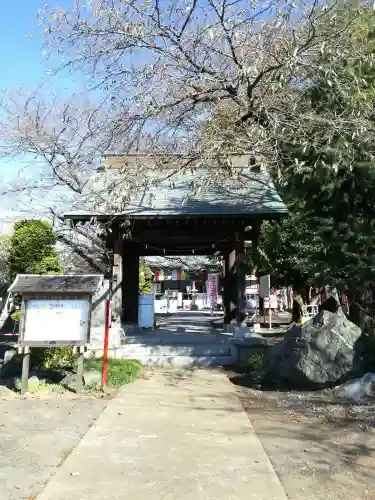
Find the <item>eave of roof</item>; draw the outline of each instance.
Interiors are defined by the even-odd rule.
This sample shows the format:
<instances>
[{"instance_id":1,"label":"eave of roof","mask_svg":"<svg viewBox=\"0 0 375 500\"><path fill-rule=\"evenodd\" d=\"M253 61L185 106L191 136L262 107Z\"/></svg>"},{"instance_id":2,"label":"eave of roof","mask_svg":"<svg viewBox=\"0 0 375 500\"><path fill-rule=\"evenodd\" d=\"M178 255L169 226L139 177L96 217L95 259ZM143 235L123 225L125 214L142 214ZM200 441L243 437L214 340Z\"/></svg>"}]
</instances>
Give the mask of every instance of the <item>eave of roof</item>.
<instances>
[{"instance_id":1,"label":"eave of roof","mask_svg":"<svg viewBox=\"0 0 375 500\"><path fill-rule=\"evenodd\" d=\"M113 217L117 219L126 218L140 219L149 218L225 217L240 217L264 219L273 219L285 216L288 212L267 172L253 169L241 163L241 156L236 157L237 166L234 170L235 174L226 177L222 175L211 176L210 169L197 168L190 171L179 171L175 163L172 171L177 170L171 175L162 174L159 180L149 155L125 157L106 155L103 159L104 169L97 175L93 188L93 200L97 191L100 195L99 208L93 209L88 206L64 214L64 218L74 220L107 219ZM114 186L118 189L117 194L121 200L121 191L126 183L126 171L133 172L136 168L137 161L145 162L147 172L145 182L127 204L117 210L109 210L105 207L114 207L116 198ZM121 169L121 162L126 165Z\"/></svg>"},{"instance_id":2,"label":"eave of roof","mask_svg":"<svg viewBox=\"0 0 375 500\"><path fill-rule=\"evenodd\" d=\"M14 293L47 293L45 294L53 293L57 294L72 293L83 294L81 293L93 294L99 289L104 279L103 275L86 274L84 275L32 275L18 274L8 291Z\"/></svg>"}]
</instances>

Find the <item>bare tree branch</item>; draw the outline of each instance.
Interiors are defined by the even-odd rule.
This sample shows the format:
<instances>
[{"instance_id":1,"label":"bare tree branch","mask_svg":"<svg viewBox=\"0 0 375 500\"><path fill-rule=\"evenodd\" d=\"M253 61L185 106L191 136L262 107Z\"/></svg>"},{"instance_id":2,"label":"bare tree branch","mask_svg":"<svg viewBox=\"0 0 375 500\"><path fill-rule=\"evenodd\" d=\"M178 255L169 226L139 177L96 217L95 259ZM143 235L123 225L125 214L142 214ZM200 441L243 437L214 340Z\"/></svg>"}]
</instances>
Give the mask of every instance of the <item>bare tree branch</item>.
<instances>
[{"instance_id":1,"label":"bare tree branch","mask_svg":"<svg viewBox=\"0 0 375 500\"><path fill-rule=\"evenodd\" d=\"M371 3L358 0L297 0L293 2L282 0L177 0L162 3L158 0L76 0L73 9L45 7L38 15L44 29L46 52L62 60L54 72L67 71L82 73L90 83L91 95L70 96L63 101L45 98L40 91L29 97L6 94L1 101L0 147L2 156L24 155L42 164L42 172L33 181L20 179L12 193L39 193L39 203L59 214L68 207L85 206L97 211L119 212L134 194L180 170L201 167L205 174L196 182L208 182L218 176L231 174L230 153L247 153L254 166L278 167L285 161L279 141L292 139L296 130L306 130L305 142L309 143L312 129L316 144L330 144L325 139L349 130L359 134L363 123L336 112L318 118L302 106L301 89L307 89L317 74L326 82L334 78L334 65L322 65L322 57L327 53L332 60L350 52L349 36L351 27L356 21L358 8ZM116 174L96 171L102 156L108 153L121 154L131 152L145 153L132 167L120 164ZM168 159L172 153L182 154L180 164L172 170L168 166ZM357 50L365 55L367 48L359 45ZM55 201L51 202L45 195L49 190ZM347 14L347 22L341 22L344 10ZM151 161L146 154L152 154L156 161ZM347 89L341 87L336 91L345 93Z\"/></svg>"}]
</instances>

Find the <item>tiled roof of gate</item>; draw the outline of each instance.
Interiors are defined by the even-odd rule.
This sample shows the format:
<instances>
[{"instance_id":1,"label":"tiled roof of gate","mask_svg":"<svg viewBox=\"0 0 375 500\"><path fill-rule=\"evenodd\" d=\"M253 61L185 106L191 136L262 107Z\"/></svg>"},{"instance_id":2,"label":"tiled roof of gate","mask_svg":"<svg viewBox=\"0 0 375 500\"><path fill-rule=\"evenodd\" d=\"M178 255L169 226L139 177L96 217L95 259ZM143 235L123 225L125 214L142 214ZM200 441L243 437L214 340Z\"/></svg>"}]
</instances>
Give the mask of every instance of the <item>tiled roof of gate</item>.
<instances>
[{"instance_id":1,"label":"tiled roof of gate","mask_svg":"<svg viewBox=\"0 0 375 500\"><path fill-rule=\"evenodd\" d=\"M229 176L222 175L213 178L209 176L209 170L199 169L188 172L178 172L157 183L149 183L143 187L139 191L121 210L114 212L106 210L106 202L103 203L102 208L91 210L86 207L64 214L67 219L77 219L109 215L137 217L160 217L195 216L252 215L267 218L276 218L287 214L287 210L267 172L254 171L249 168L239 168L237 175ZM119 175L117 170L112 167L106 170L102 174L107 180ZM126 172L120 175L126 176Z\"/></svg>"},{"instance_id":2,"label":"tiled roof of gate","mask_svg":"<svg viewBox=\"0 0 375 500\"><path fill-rule=\"evenodd\" d=\"M89 294L93 294L97 292L104 278L103 275L28 275L18 274L15 279L8 292L17 293L62 294L66 293Z\"/></svg>"}]
</instances>

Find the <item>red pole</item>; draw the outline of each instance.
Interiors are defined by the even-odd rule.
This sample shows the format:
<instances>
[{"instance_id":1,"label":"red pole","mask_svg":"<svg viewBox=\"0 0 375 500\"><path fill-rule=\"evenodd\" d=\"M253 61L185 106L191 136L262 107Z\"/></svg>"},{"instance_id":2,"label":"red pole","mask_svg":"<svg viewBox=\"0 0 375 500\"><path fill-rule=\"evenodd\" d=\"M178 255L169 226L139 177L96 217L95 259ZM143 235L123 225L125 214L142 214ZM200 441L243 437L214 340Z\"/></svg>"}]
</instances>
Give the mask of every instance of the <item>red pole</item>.
<instances>
[{"instance_id":1,"label":"red pole","mask_svg":"<svg viewBox=\"0 0 375 500\"><path fill-rule=\"evenodd\" d=\"M106 300L106 308L105 325L104 348L103 358L102 371L102 385L103 389L106 386L107 382L107 373L108 351L109 335L110 319L110 299Z\"/></svg>"}]
</instances>

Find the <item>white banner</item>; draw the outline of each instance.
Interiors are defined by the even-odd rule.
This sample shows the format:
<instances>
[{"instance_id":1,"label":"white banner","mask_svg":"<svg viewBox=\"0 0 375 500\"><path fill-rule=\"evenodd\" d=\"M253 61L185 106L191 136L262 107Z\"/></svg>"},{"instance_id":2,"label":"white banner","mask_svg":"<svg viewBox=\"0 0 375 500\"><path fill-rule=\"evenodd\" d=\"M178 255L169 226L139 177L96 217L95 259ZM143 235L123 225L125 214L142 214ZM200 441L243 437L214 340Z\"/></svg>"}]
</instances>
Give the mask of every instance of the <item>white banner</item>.
<instances>
[{"instance_id":1,"label":"white banner","mask_svg":"<svg viewBox=\"0 0 375 500\"><path fill-rule=\"evenodd\" d=\"M212 308L213 307L215 306L217 302L218 292L218 275L216 274L208 274L207 285L207 289L208 301Z\"/></svg>"},{"instance_id":2,"label":"white banner","mask_svg":"<svg viewBox=\"0 0 375 500\"><path fill-rule=\"evenodd\" d=\"M260 277L259 282L259 294L261 298L265 298L270 296L270 274L263 276Z\"/></svg>"}]
</instances>

